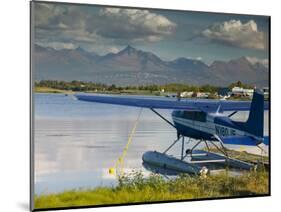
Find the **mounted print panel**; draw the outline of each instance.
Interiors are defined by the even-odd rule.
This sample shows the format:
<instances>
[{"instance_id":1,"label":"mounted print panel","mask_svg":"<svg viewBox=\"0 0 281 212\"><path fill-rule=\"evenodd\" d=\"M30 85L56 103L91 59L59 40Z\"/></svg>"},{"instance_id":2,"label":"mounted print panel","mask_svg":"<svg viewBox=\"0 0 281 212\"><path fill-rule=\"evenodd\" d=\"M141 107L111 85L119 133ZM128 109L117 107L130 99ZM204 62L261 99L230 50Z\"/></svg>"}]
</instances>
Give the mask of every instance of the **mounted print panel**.
<instances>
[{"instance_id":1,"label":"mounted print panel","mask_svg":"<svg viewBox=\"0 0 281 212\"><path fill-rule=\"evenodd\" d=\"M31 108L32 131L31 148L31 210L61 209L115 205L142 204L166 202L264 196L270 195L270 17L266 16L141 8L83 4L31 1L31 95L32 99Z\"/></svg>"}]
</instances>

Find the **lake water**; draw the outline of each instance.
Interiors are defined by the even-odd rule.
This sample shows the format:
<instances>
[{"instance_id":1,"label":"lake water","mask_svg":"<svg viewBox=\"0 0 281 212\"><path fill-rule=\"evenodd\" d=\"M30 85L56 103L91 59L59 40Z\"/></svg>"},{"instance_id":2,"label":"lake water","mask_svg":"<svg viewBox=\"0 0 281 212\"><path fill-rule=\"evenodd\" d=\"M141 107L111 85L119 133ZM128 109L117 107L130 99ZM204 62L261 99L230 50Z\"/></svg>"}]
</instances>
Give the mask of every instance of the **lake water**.
<instances>
[{"instance_id":1,"label":"lake water","mask_svg":"<svg viewBox=\"0 0 281 212\"><path fill-rule=\"evenodd\" d=\"M130 133L136 120L140 110L139 108L84 102L75 100L72 96L66 96L63 94L35 94L34 102L35 104L35 117L34 124L35 136L34 140L35 144L35 194L43 194L47 193L60 192L65 190L83 188L93 188L99 186L113 186L117 183L115 177L108 173L108 169L113 166L125 147ZM134 135L125 159L124 167L127 172L134 170L141 170L146 174L149 172L142 167L142 154L149 150L164 151L176 137L176 133L174 129L151 111L147 109L143 109L136 131ZM180 143L170 150L171 155L180 156ZM246 120L248 113L244 112L236 114L234 118L238 120ZM160 110L161 114L171 121L171 110ZM265 115L265 134L268 134L268 112Z\"/></svg>"}]
</instances>

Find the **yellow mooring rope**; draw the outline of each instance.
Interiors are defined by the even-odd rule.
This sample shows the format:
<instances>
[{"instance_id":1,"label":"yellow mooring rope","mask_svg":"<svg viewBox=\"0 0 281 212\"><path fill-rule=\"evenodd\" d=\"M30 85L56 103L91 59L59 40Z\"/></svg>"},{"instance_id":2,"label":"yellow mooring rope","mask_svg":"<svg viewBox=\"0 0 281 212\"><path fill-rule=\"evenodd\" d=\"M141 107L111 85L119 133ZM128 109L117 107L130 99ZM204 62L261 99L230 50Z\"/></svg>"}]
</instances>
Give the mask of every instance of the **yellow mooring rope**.
<instances>
[{"instance_id":1,"label":"yellow mooring rope","mask_svg":"<svg viewBox=\"0 0 281 212\"><path fill-rule=\"evenodd\" d=\"M135 122L131 132L128 138L128 141L125 147L124 148L122 153L118 159L113 167L109 168L109 174L113 174L111 175L117 174L122 176L124 173L124 159L127 153L127 151L132 140L132 139L137 127L137 125L139 121L142 110L142 107L139 112L138 117ZM120 173L116 173L119 171L118 169L120 166Z\"/></svg>"}]
</instances>

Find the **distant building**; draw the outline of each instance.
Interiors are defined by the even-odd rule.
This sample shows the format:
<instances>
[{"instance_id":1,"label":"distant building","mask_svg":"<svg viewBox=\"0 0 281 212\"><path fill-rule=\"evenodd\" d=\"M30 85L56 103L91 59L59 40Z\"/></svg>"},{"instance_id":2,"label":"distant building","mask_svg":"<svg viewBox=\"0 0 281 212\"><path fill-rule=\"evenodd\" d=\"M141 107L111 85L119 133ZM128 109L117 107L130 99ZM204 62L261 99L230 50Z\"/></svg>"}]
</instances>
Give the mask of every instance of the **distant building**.
<instances>
[{"instance_id":1,"label":"distant building","mask_svg":"<svg viewBox=\"0 0 281 212\"><path fill-rule=\"evenodd\" d=\"M249 97L253 96L254 90L255 89L246 89L239 87L233 87L231 93L232 96L251 96Z\"/></svg>"},{"instance_id":2,"label":"distant building","mask_svg":"<svg viewBox=\"0 0 281 212\"><path fill-rule=\"evenodd\" d=\"M263 89L262 89L265 95L266 93L268 96L269 92L269 88L267 87L263 87Z\"/></svg>"},{"instance_id":3,"label":"distant building","mask_svg":"<svg viewBox=\"0 0 281 212\"><path fill-rule=\"evenodd\" d=\"M208 98L210 94L209 92L197 92L196 95L197 98Z\"/></svg>"},{"instance_id":4,"label":"distant building","mask_svg":"<svg viewBox=\"0 0 281 212\"><path fill-rule=\"evenodd\" d=\"M177 94L173 93L169 93L164 96L169 97L171 97L176 98L174 97L183 98L189 98L193 97L198 98L208 98L210 94L209 92L197 92L189 91L191 92L185 91L184 92L178 93Z\"/></svg>"},{"instance_id":5,"label":"distant building","mask_svg":"<svg viewBox=\"0 0 281 212\"><path fill-rule=\"evenodd\" d=\"M266 98L270 97L269 96L269 88L267 87L265 87L261 90L263 90L264 96Z\"/></svg>"},{"instance_id":6,"label":"distant building","mask_svg":"<svg viewBox=\"0 0 281 212\"><path fill-rule=\"evenodd\" d=\"M193 93L193 91L189 92L185 91L183 92L181 92L180 96L184 98L185 97L192 97Z\"/></svg>"}]
</instances>

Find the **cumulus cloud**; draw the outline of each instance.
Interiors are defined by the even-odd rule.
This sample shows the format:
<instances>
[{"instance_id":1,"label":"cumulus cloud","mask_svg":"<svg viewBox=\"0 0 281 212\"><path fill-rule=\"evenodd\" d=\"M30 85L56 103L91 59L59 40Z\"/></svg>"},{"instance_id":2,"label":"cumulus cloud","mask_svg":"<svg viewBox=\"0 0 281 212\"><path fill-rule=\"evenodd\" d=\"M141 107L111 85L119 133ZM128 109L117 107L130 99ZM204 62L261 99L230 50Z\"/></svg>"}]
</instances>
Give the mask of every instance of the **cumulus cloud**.
<instances>
[{"instance_id":1,"label":"cumulus cloud","mask_svg":"<svg viewBox=\"0 0 281 212\"><path fill-rule=\"evenodd\" d=\"M258 30L258 26L254 20L251 20L243 24L240 20L229 20L231 21L226 21L222 23L218 23L213 25L206 29L202 32L202 36L206 37L212 41L223 43L227 45L245 48L263 50L266 48L266 41L265 36L263 32Z\"/></svg>"},{"instance_id":2,"label":"cumulus cloud","mask_svg":"<svg viewBox=\"0 0 281 212\"><path fill-rule=\"evenodd\" d=\"M53 4L37 3L39 4L35 4L35 10L34 17L35 15L34 23L36 27L41 28L47 29L51 28L53 29L57 28L58 29L62 28L62 29L66 27L66 25L61 22L58 18L59 17L63 16L63 15L67 10L67 9L61 6Z\"/></svg>"},{"instance_id":3,"label":"cumulus cloud","mask_svg":"<svg viewBox=\"0 0 281 212\"><path fill-rule=\"evenodd\" d=\"M162 15L156 14L151 12L147 10L127 9L111 8L105 8L100 11L100 15L107 24L100 24L96 32L104 37L113 38L118 38L127 39L135 41L144 40L152 42L158 41L162 39L162 37L167 36L172 34L177 25Z\"/></svg>"},{"instance_id":4,"label":"cumulus cloud","mask_svg":"<svg viewBox=\"0 0 281 212\"><path fill-rule=\"evenodd\" d=\"M35 42L44 46L49 46L57 49L64 48L74 48L78 46L82 45L86 43L92 43L96 42L97 35L93 32L88 32L85 28L87 19L89 15L77 9L77 7L71 6L65 6L57 4L52 4L36 3L34 13L35 17L34 21L35 29Z\"/></svg>"},{"instance_id":5,"label":"cumulus cloud","mask_svg":"<svg viewBox=\"0 0 281 212\"><path fill-rule=\"evenodd\" d=\"M117 45L123 46L129 43L144 42L156 42L173 33L177 25L162 15L145 10L110 8L87 8L79 6L55 4L36 3L34 12L35 18L35 42L43 44L45 46L50 46L54 48L63 48L64 46L70 48L77 46L83 46L87 49L107 49L103 47L107 44L110 48ZM116 52L116 48L111 50Z\"/></svg>"}]
</instances>

